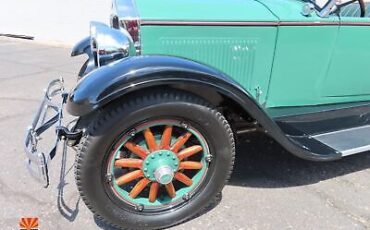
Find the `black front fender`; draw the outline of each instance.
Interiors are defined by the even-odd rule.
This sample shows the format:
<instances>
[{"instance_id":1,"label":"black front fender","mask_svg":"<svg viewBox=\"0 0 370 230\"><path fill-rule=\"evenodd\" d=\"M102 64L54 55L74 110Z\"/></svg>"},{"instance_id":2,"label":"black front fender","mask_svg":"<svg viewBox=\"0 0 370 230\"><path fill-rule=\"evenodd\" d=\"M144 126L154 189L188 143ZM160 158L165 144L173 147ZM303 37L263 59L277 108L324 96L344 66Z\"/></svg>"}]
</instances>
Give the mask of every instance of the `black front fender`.
<instances>
[{"instance_id":1,"label":"black front fender","mask_svg":"<svg viewBox=\"0 0 370 230\"><path fill-rule=\"evenodd\" d=\"M326 155L315 153L310 151L303 145L295 141L284 133L276 123L267 114L247 91L231 78L219 71L212 68L190 60L175 57L165 56L136 56L114 62L108 65L95 70L85 76L70 93L67 103L66 108L69 113L76 116L85 116L119 98L124 99L124 95L131 92L154 86L169 86L182 84L183 88L190 88L194 86L200 86L209 88L230 99L238 104L251 116L259 122L272 137L289 151L295 155L305 159L317 161L322 161L338 159L340 155L330 152Z\"/></svg>"},{"instance_id":2,"label":"black front fender","mask_svg":"<svg viewBox=\"0 0 370 230\"><path fill-rule=\"evenodd\" d=\"M71 114L77 116L84 116L114 100L125 95L126 93L146 87L165 85L176 83L200 85L211 87L231 98L237 98L237 100L243 100L236 94L241 94L245 97L251 98L251 96L237 83L229 77L217 70L190 60L175 57L165 56L138 56L120 60L95 70L84 77L70 93L67 105L67 111Z\"/></svg>"}]
</instances>

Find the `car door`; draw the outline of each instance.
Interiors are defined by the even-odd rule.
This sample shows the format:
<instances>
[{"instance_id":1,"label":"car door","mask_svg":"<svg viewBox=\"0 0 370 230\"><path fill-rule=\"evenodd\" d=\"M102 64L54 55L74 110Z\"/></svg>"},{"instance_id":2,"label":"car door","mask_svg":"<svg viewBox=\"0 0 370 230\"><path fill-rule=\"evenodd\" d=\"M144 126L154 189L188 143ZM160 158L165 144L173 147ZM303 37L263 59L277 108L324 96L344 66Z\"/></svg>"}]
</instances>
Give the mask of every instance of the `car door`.
<instances>
[{"instance_id":1,"label":"car door","mask_svg":"<svg viewBox=\"0 0 370 230\"><path fill-rule=\"evenodd\" d=\"M276 14L280 19L273 66L267 99L266 108L277 107L305 106L330 103L322 98L321 91L322 84L325 80L326 76L332 57L339 30L339 17L333 14L326 17L320 17L315 11L308 15L302 14L302 8L305 3L301 1L285 0L263 0L270 10Z\"/></svg>"},{"instance_id":2,"label":"car door","mask_svg":"<svg viewBox=\"0 0 370 230\"><path fill-rule=\"evenodd\" d=\"M366 0L367 11L365 17L360 17L360 11L359 4L356 2L344 7L340 11L340 24L339 31L332 58L325 81L322 88L322 93L323 97L341 98L342 101L357 101L370 100L370 1Z\"/></svg>"}]
</instances>

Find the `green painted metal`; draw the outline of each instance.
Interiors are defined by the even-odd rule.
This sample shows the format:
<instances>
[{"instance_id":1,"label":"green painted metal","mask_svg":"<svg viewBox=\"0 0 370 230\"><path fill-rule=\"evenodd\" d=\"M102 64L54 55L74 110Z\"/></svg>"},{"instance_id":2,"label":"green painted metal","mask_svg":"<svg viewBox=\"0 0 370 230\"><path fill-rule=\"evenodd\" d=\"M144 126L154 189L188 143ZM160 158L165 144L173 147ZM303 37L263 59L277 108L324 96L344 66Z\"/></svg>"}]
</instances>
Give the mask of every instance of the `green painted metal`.
<instances>
[{"instance_id":1,"label":"green painted metal","mask_svg":"<svg viewBox=\"0 0 370 230\"><path fill-rule=\"evenodd\" d=\"M161 0L157 1L149 0L136 0L137 9L142 20L161 20L163 21L168 20L199 21L276 21L276 17L267 9L264 6L253 0L234 0L230 1L220 0L201 0L203 1L195 0Z\"/></svg>"},{"instance_id":2,"label":"green painted metal","mask_svg":"<svg viewBox=\"0 0 370 230\"><path fill-rule=\"evenodd\" d=\"M287 22L308 22L329 21L333 21L333 17L325 18L321 18L314 12L313 12L308 16L310 17L303 16L301 13L304 2L299 0L256 0L267 7L278 19L278 21Z\"/></svg>"},{"instance_id":3,"label":"green painted metal","mask_svg":"<svg viewBox=\"0 0 370 230\"><path fill-rule=\"evenodd\" d=\"M213 67L229 75L239 82L253 95L257 98L256 90L258 86L261 90L262 94L259 98L259 103L264 103L268 86L273 59L273 52L275 44L275 39L277 30L276 27L224 27L204 26L200 27L186 26L142 26L142 54L157 54L170 55L188 58Z\"/></svg>"},{"instance_id":4,"label":"green painted metal","mask_svg":"<svg viewBox=\"0 0 370 230\"><path fill-rule=\"evenodd\" d=\"M167 150L159 150L152 153L147 157L145 159L143 163L143 171L145 176L152 181L155 181L155 178L154 173L157 169L166 166L170 166L175 173L178 169L179 164L179 160L176 155L176 154L171 151Z\"/></svg>"},{"instance_id":5,"label":"green painted metal","mask_svg":"<svg viewBox=\"0 0 370 230\"><path fill-rule=\"evenodd\" d=\"M370 22L369 18L364 19L343 17L339 19L335 14L327 18L320 18L316 13L312 13L310 17L306 17L301 14L303 3L295 0L260 0L277 15L282 22L304 22L337 23L337 25L319 26L280 26L278 34L273 67L266 106L267 107L305 106L324 104L331 104L370 100L370 83L366 63L370 55L370 43L365 41L370 37L369 27L345 26L339 26L340 21L353 22ZM359 54L360 63L354 62ZM351 63L356 63L356 67L351 67Z\"/></svg>"},{"instance_id":6,"label":"green painted metal","mask_svg":"<svg viewBox=\"0 0 370 230\"><path fill-rule=\"evenodd\" d=\"M332 54L335 47L335 41L337 36L338 26L301 26L299 27L281 27L279 30L279 37L277 41L274 66L271 75L271 79L266 108L267 107L292 106L314 105L322 103L326 100L329 104L330 98L325 99L321 96L322 84L326 77ZM336 100L331 101L336 103Z\"/></svg>"},{"instance_id":7,"label":"green painted metal","mask_svg":"<svg viewBox=\"0 0 370 230\"><path fill-rule=\"evenodd\" d=\"M158 0L160 1L137 0L138 9L143 20L174 21L218 21L271 22L279 23L279 26L164 26L142 26L142 53L170 55L188 58L215 68L229 75L241 84L263 107L267 108L298 106L308 106L365 101L370 101L370 79L368 75L367 61L370 60L370 44L367 40L370 36L369 26L340 26L340 22L370 22L369 18L339 17L335 15L325 18L321 18L314 12L308 16L301 15L301 11L305 2L297 0L265 0L199 1L195 0L185 1ZM293 22L306 23L306 25L286 25ZM261 90L259 96L257 88Z\"/></svg>"},{"instance_id":8,"label":"green painted metal","mask_svg":"<svg viewBox=\"0 0 370 230\"><path fill-rule=\"evenodd\" d=\"M206 141L200 133L190 126L185 130L189 132L199 141L199 143L202 147L203 151L196 154L202 154L200 162L203 166L202 169L198 170L195 175L191 178L194 183L190 186L186 186L177 190L176 191L176 197L172 198L168 196L161 196L160 193L155 202L149 202L148 197L141 197L140 195L134 199L129 196L129 191L126 190L117 185L116 178L113 177L112 184L114 190L127 202L134 205L144 205L144 208L160 208L166 205L177 203L182 201L184 195L193 192L200 184L205 177L208 170L206 157L210 154L208 146ZM151 124L140 126L140 128L136 129L136 133L140 133L147 128L152 128L158 126L165 126L170 125L180 127L182 127L180 122L169 120L162 121L154 122L154 124ZM114 168L115 159L119 159L120 153L120 149L122 149L125 143L130 140L131 136L127 134L127 137L121 140L122 142L113 154L112 161L109 163L110 167L110 174L114 175ZM145 141L141 141L138 145L145 149L147 149ZM159 144L161 139L161 135L154 135L156 139L157 144ZM167 162L167 160L163 160L158 164L156 163L157 166L162 164L162 162ZM176 137L172 137L171 143L173 143ZM163 153L173 152L164 150ZM156 151L155 153L159 155L160 151ZM178 168L173 162L173 166ZM172 160L173 155L171 155Z\"/></svg>"},{"instance_id":9,"label":"green painted metal","mask_svg":"<svg viewBox=\"0 0 370 230\"><path fill-rule=\"evenodd\" d=\"M323 83L322 95L325 97L334 97L338 100L348 101L346 100L370 100L370 73L369 69L370 53L370 26L341 26L339 30L338 38L336 42L336 47L333 53L330 66L325 80ZM365 22L370 23L370 18L341 17L341 22Z\"/></svg>"}]
</instances>

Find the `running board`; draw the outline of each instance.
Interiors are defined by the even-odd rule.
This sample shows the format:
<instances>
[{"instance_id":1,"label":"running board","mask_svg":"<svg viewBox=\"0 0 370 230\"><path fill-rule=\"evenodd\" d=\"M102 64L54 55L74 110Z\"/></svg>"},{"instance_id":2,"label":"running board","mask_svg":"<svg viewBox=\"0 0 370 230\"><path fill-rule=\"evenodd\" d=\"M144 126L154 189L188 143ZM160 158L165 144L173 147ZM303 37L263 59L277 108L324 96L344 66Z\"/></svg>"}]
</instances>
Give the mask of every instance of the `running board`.
<instances>
[{"instance_id":1,"label":"running board","mask_svg":"<svg viewBox=\"0 0 370 230\"><path fill-rule=\"evenodd\" d=\"M293 107L281 108L270 111L270 114L279 115L274 118L274 120L286 137L311 154L309 158L313 160L324 161L339 159L344 156L370 151L370 101L359 103L352 103L329 105L325 105L306 107Z\"/></svg>"},{"instance_id":2,"label":"running board","mask_svg":"<svg viewBox=\"0 0 370 230\"><path fill-rule=\"evenodd\" d=\"M311 136L312 138L317 140L326 145L334 149L342 154L342 156L346 156L363 152L370 150L370 125L365 125L367 126L356 127L337 131Z\"/></svg>"}]
</instances>

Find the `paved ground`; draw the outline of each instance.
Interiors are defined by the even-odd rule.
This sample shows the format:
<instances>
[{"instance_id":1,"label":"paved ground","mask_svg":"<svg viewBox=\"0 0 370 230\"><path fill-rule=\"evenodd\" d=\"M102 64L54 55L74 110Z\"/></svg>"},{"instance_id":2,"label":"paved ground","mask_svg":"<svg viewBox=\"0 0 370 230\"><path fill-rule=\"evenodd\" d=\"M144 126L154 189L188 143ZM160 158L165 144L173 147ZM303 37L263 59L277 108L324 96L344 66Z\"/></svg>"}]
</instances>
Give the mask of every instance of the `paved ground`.
<instances>
[{"instance_id":1,"label":"paved ground","mask_svg":"<svg viewBox=\"0 0 370 230\"><path fill-rule=\"evenodd\" d=\"M363 154L346 158L340 161L327 163L317 163L307 162L293 157L268 138L258 135L243 137L243 142L238 148L236 167L230 182L224 190L222 198L218 205L201 216L173 229L335 229L370 229L370 154ZM47 189L43 189L30 178L24 166L24 156L22 148L23 133L38 105L42 90L46 83L53 78L64 76L68 86L73 85L76 73L84 58L69 58L69 49L36 45L30 42L21 42L14 40L0 40L0 147L1 151L0 172L0 229L17 229L19 216L40 216L40 229L110 229L94 218L81 200L75 187L72 169L73 162L73 151L69 151L61 171L61 151L51 165L52 185Z\"/></svg>"}]
</instances>

